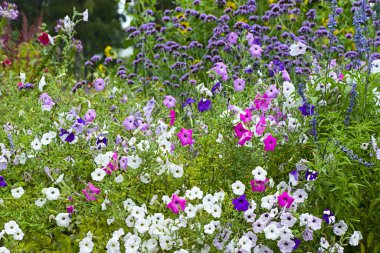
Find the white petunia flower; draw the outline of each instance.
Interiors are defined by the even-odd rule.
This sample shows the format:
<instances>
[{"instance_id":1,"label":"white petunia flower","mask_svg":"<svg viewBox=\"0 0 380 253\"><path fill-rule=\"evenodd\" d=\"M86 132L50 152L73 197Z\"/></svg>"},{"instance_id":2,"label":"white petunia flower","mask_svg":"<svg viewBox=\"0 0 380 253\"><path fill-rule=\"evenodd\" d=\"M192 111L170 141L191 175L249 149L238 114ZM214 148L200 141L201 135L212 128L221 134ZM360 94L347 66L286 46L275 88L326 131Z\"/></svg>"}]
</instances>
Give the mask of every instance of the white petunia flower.
<instances>
[{"instance_id":1,"label":"white petunia flower","mask_svg":"<svg viewBox=\"0 0 380 253\"><path fill-rule=\"evenodd\" d=\"M290 55L293 56L301 55L306 53L307 46L304 44L300 42L297 42L297 43L290 45Z\"/></svg>"},{"instance_id":2,"label":"white petunia flower","mask_svg":"<svg viewBox=\"0 0 380 253\"><path fill-rule=\"evenodd\" d=\"M294 91L295 91L295 87L291 82L285 81L283 84L283 93L285 98L289 98Z\"/></svg>"},{"instance_id":3,"label":"white petunia flower","mask_svg":"<svg viewBox=\"0 0 380 253\"><path fill-rule=\"evenodd\" d=\"M95 171L91 173L91 176L94 181L102 181L106 175L107 173L102 169L99 168L95 169Z\"/></svg>"},{"instance_id":4,"label":"white petunia flower","mask_svg":"<svg viewBox=\"0 0 380 253\"><path fill-rule=\"evenodd\" d=\"M18 224L14 221L12 220L4 224L4 229L6 234L7 233L9 235L14 235L15 233L19 228Z\"/></svg>"},{"instance_id":5,"label":"white petunia flower","mask_svg":"<svg viewBox=\"0 0 380 253\"><path fill-rule=\"evenodd\" d=\"M267 171L262 168L263 167L258 166L253 170L252 171L252 175L253 175L255 180L264 181L265 181L267 173Z\"/></svg>"},{"instance_id":6,"label":"white petunia flower","mask_svg":"<svg viewBox=\"0 0 380 253\"><path fill-rule=\"evenodd\" d=\"M359 241L363 239L363 237L360 231L354 231L349 240L349 244L352 246L358 246L359 242Z\"/></svg>"},{"instance_id":7,"label":"white petunia flower","mask_svg":"<svg viewBox=\"0 0 380 253\"><path fill-rule=\"evenodd\" d=\"M232 189L234 193L234 194L239 195L243 195L245 190L245 185L240 181L236 181L236 182L232 184Z\"/></svg>"},{"instance_id":8,"label":"white petunia flower","mask_svg":"<svg viewBox=\"0 0 380 253\"><path fill-rule=\"evenodd\" d=\"M14 232L13 237L14 239L19 241L23 239L24 235L23 231L19 228Z\"/></svg>"},{"instance_id":9,"label":"white petunia flower","mask_svg":"<svg viewBox=\"0 0 380 253\"><path fill-rule=\"evenodd\" d=\"M41 142L42 145L46 145L50 144L53 138L52 134L50 133L52 132L50 132L43 134L43 135L40 142Z\"/></svg>"},{"instance_id":10,"label":"white petunia flower","mask_svg":"<svg viewBox=\"0 0 380 253\"><path fill-rule=\"evenodd\" d=\"M58 226L63 227L68 227L70 223L71 219L69 215L69 213L59 213L55 218L56 221Z\"/></svg>"},{"instance_id":11,"label":"white petunia flower","mask_svg":"<svg viewBox=\"0 0 380 253\"><path fill-rule=\"evenodd\" d=\"M45 198L40 198L36 200L35 203L36 206L41 207L46 203L47 199Z\"/></svg>"},{"instance_id":12,"label":"white petunia flower","mask_svg":"<svg viewBox=\"0 0 380 253\"><path fill-rule=\"evenodd\" d=\"M39 142L38 138L35 138L34 142L33 140L31 144L31 145L33 149L37 151L41 149L42 145L40 141Z\"/></svg>"},{"instance_id":13,"label":"white petunia flower","mask_svg":"<svg viewBox=\"0 0 380 253\"><path fill-rule=\"evenodd\" d=\"M371 74L373 74L380 73L380 59L378 59L373 61L372 60L371 67Z\"/></svg>"},{"instance_id":14,"label":"white petunia flower","mask_svg":"<svg viewBox=\"0 0 380 253\"><path fill-rule=\"evenodd\" d=\"M210 222L210 223L205 225L204 228L204 232L207 234L211 234L215 231L215 227L213 223L214 222Z\"/></svg>"},{"instance_id":15,"label":"white petunia flower","mask_svg":"<svg viewBox=\"0 0 380 253\"><path fill-rule=\"evenodd\" d=\"M48 187L50 188L44 188L41 192L45 194L47 199L50 200L57 200L59 198L60 194L60 193L59 189L52 187Z\"/></svg>"},{"instance_id":16,"label":"white petunia flower","mask_svg":"<svg viewBox=\"0 0 380 253\"><path fill-rule=\"evenodd\" d=\"M11 192L12 196L17 199L21 197L25 192L23 188L21 187L17 187L19 188L12 189Z\"/></svg>"},{"instance_id":17,"label":"white petunia flower","mask_svg":"<svg viewBox=\"0 0 380 253\"><path fill-rule=\"evenodd\" d=\"M136 169L141 165L142 161L140 157L136 156L128 156L127 159L128 159L127 162L128 160L127 166L131 167L132 169Z\"/></svg>"},{"instance_id":18,"label":"white petunia flower","mask_svg":"<svg viewBox=\"0 0 380 253\"><path fill-rule=\"evenodd\" d=\"M339 221L339 222L333 225L333 231L336 235L341 236L345 234L348 228L347 224L342 220Z\"/></svg>"},{"instance_id":19,"label":"white petunia flower","mask_svg":"<svg viewBox=\"0 0 380 253\"><path fill-rule=\"evenodd\" d=\"M10 253L9 248L8 250L5 246L1 246L3 247L0 247L0 253Z\"/></svg>"},{"instance_id":20,"label":"white petunia flower","mask_svg":"<svg viewBox=\"0 0 380 253\"><path fill-rule=\"evenodd\" d=\"M124 181L124 179L123 175L120 174L120 175L115 178L115 182L118 183L120 183Z\"/></svg>"},{"instance_id":21,"label":"white petunia flower","mask_svg":"<svg viewBox=\"0 0 380 253\"><path fill-rule=\"evenodd\" d=\"M82 16L83 14L83 21L86 22L88 21L88 17L89 13L88 15L88 9L87 9L83 12Z\"/></svg>"}]
</instances>

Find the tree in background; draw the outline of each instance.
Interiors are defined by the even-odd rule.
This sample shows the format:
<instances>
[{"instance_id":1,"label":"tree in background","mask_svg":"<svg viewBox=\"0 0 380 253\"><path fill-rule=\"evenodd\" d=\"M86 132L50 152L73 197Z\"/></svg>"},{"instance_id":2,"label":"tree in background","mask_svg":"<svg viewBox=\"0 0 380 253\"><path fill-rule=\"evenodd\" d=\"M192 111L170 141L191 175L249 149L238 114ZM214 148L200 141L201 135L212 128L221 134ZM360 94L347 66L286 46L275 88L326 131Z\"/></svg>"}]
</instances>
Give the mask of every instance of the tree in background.
<instances>
[{"instance_id":1,"label":"tree in background","mask_svg":"<svg viewBox=\"0 0 380 253\"><path fill-rule=\"evenodd\" d=\"M84 48L84 53L86 57L96 53L101 53L106 45L111 45L115 47L121 47L125 34L120 25L120 17L117 12L118 2L110 0L86 0L82 1L74 0L14 0L9 2L17 4L19 10L25 14L29 25L33 24L39 17L42 17L42 22L46 24L49 31L53 33L57 20L63 18L68 14L73 12L73 7L79 11L89 10L89 18L88 22L79 24L76 29L78 33L76 38L82 41ZM21 16L15 23L15 27L18 31L21 28L23 21Z\"/></svg>"}]
</instances>

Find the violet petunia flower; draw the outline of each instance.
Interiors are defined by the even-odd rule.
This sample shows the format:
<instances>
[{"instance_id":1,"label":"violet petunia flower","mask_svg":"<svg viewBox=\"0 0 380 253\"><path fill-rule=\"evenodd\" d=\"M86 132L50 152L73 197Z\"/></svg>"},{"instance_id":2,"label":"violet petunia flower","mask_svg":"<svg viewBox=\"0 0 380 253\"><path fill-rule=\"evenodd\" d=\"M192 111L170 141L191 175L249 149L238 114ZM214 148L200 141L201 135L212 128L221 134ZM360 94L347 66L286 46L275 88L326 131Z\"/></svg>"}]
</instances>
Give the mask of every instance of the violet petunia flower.
<instances>
[{"instance_id":1,"label":"violet petunia flower","mask_svg":"<svg viewBox=\"0 0 380 253\"><path fill-rule=\"evenodd\" d=\"M322 219L325 220L326 223L329 224L334 223L336 218L335 217L333 213L328 209L325 209L323 213Z\"/></svg>"},{"instance_id":2,"label":"violet petunia flower","mask_svg":"<svg viewBox=\"0 0 380 253\"><path fill-rule=\"evenodd\" d=\"M0 176L0 187L7 187L7 184L3 176Z\"/></svg>"},{"instance_id":3,"label":"violet petunia flower","mask_svg":"<svg viewBox=\"0 0 380 253\"><path fill-rule=\"evenodd\" d=\"M246 195L244 194L232 200L232 204L233 204L235 209L238 211L244 211L248 210L250 204L246 198Z\"/></svg>"},{"instance_id":4,"label":"violet petunia flower","mask_svg":"<svg viewBox=\"0 0 380 253\"><path fill-rule=\"evenodd\" d=\"M197 102L195 100L191 98L187 98L185 102L182 104L182 108L184 108L186 106L191 104L192 103Z\"/></svg>"},{"instance_id":5,"label":"violet petunia flower","mask_svg":"<svg viewBox=\"0 0 380 253\"><path fill-rule=\"evenodd\" d=\"M204 98L203 98L199 101L198 106L198 110L201 112L207 111L211 109L212 105L211 104L211 100L206 99Z\"/></svg>"},{"instance_id":6,"label":"violet petunia flower","mask_svg":"<svg viewBox=\"0 0 380 253\"><path fill-rule=\"evenodd\" d=\"M318 176L318 172L310 170L307 169L305 175L305 179L308 181L312 181L316 180Z\"/></svg>"},{"instance_id":7,"label":"violet petunia flower","mask_svg":"<svg viewBox=\"0 0 380 253\"><path fill-rule=\"evenodd\" d=\"M89 109L85 114L84 118L86 122L87 125L89 122L93 122L96 117L96 111L93 109Z\"/></svg>"}]
</instances>

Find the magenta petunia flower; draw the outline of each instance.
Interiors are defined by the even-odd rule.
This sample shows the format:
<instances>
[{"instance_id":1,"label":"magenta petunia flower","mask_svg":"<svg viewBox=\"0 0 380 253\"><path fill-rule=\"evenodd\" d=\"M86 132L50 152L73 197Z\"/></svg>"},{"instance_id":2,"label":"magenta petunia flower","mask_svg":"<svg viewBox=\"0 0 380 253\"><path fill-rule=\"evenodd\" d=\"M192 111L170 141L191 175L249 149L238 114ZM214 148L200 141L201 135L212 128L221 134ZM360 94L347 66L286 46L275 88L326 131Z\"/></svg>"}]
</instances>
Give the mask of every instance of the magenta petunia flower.
<instances>
[{"instance_id":1,"label":"magenta petunia flower","mask_svg":"<svg viewBox=\"0 0 380 253\"><path fill-rule=\"evenodd\" d=\"M292 204L294 200L295 199L291 197L287 192L283 192L282 194L278 196L278 205L282 207L290 208L290 207Z\"/></svg>"},{"instance_id":2,"label":"magenta petunia flower","mask_svg":"<svg viewBox=\"0 0 380 253\"><path fill-rule=\"evenodd\" d=\"M266 183L270 180L266 179L264 180L266 181L256 180L252 180L250 181L253 193L254 192L265 192L266 188Z\"/></svg>"},{"instance_id":3,"label":"magenta petunia flower","mask_svg":"<svg viewBox=\"0 0 380 253\"><path fill-rule=\"evenodd\" d=\"M262 135L266 128L266 119L264 115L263 114L260 118L259 122L256 125L256 132L258 135Z\"/></svg>"},{"instance_id":4,"label":"magenta petunia flower","mask_svg":"<svg viewBox=\"0 0 380 253\"><path fill-rule=\"evenodd\" d=\"M259 92L256 96L254 101L255 107L257 110L261 110L262 112L266 112L268 109L271 99L272 98L268 98L267 94L264 94L262 97L260 93Z\"/></svg>"},{"instance_id":5,"label":"magenta petunia flower","mask_svg":"<svg viewBox=\"0 0 380 253\"><path fill-rule=\"evenodd\" d=\"M97 199L94 194L98 195L99 194L101 190L97 188L89 182L87 185L87 186L89 186L82 190L82 192L85 196L87 201L96 201Z\"/></svg>"},{"instance_id":6,"label":"magenta petunia flower","mask_svg":"<svg viewBox=\"0 0 380 253\"><path fill-rule=\"evenodd\" d=\"M265 151L274 151L274 150L276 146L276 139L277 138L273 137L270 133L264 140Z\"/></svg>"},{"instance_id":7,"label":"magenta petunia flower","mask_svg":"<svg viewBox=\"0 0 380 253\"><path fill-rule=\"evenodd\" d=\"M244 133L248 131L249 130L245 129L242 123L240 123L234 127L234 130L237 137L240 138L242 137Z\"/></svg>"},{"instance_id":8,"label":"magenta petunia flower","mask_svg":"<svg viewBox=\"0 0 380 253\"><path fill-rule=\"evenodd\" d=\"M176 116L176 112L173 110L171 110L170 113L170 118L171 118L170 122L170 126L173 126L175 121Z\"/></svg>"},{"instance_id":9,"label":"magenta petunia flower","mask_svg":"<svg viewBox=\"0 0 380 253\"><path fill-rule=\"evenodd\" d=\"M168 108L169 109L175 107L176 103L176 99L172 96L168 95L166 96L165 97L165 98L163 102L164 106Z\"/></svg>"},{"instance_id":10,"label":"magenta petunia flower","mask_svg":"<svg viewBox=\"0 0 380 253\"><path fill-rule=\"evenodd\" d=\"M241 138L239 139L238 144L242 146L248 141L252 139L253 134L252 132L247 130L247 131L243 133Z\"/></svg>"},{"instance_id":11,"label":"magenta petunia flower","mask_svg":"<svg viewBox=\"0 0 380 253\"><path fill-rule=\"evenodd\" d=\"M105 86L105 82L104 79L100 78L96 79L94 82L94 86L96 91L100 91L104 90Z\"/></svg>"},{"instance_id":12,"label":"magenta petunia flower","mask_svg":"<svg viewBox=\"0 0 380 253\"><path fill-rule=\"evenodd\" d=\"M175 194L172 195L172 201L167 204L167 208L171 209L171 210L174 214L178 214L179 212L179 208L183 211L185 210L186 206L186 199L182 198L182 199L180 198Z\"/></svg>"},{"instance_id":13,"label":"magenta petunia flower","mask_svg":"<svg viewBox=\"0 0 380 253\"><path fill-rule=\"evenodd\" d=\"M244 123L246 123L252 120L252 114L250 110L248 108L247 110L246 108L245 113L240 114L240 120Z\"/></svg>"},{"instance_id":14,"label":"magenta petunia flower","mask_svg":"<svg viewBox=\"0 0 380 253\"><path fill-rule=\"evenodd\" d=\"M244 90L245 86L245 80L241 78L237 78L239 79L234 80L234 87L235 91L238 91L239 92Z\"/></svg>"},{"instance_id":15,"label":"magenta petunia flower","mask_svg":"<svg viewBox=\"0 0 380 253\"><path fill-rule=\"evenodd\" d=\"M252 57L256 57L261 58L263 50L259 45L253 44L249 49L249 51Z\"/></svg>"},{"instance_id":16,"label":"magenta petunia flower","mask_svg":"<svg viewBox=\"0 0 380 253\"><path fill-rule=\"evenodd\" d=\"M193 144L192 133L193 130L192 129L188 130L184 128L181 128L180 132L177 135L181 142L181 145L184 146Z\"/></svg>"}]
</instances>

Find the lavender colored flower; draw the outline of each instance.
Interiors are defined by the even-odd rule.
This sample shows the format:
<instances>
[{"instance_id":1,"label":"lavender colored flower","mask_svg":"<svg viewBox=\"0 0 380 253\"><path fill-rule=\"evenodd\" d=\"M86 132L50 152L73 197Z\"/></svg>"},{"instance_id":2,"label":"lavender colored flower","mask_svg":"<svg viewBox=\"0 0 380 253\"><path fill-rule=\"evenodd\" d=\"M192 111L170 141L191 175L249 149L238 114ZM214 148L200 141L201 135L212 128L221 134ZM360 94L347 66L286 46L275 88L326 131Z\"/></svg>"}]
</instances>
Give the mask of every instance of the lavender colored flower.
<instances>
[{"instance_id":1,"label":"lavender colored flower","mask_svg":"<svg viewBox=\"0 0 380 253\"><path fill-rule=\"evenodd\" d=\"M105 83L104 79L100 78L97 78L94 82L94 86L96 91L102 91L105 87Z\"/></svg>"},{"instance_id":2,"label":"lavender colored flower","mask_svg":"<svg viewBox=\"0 0 380 253\"><path fill-rule=\"evenodd\" d=\"M303 231L302 236L305 241L309 241L313 240L313 230L312 230L308 228L307 228Z\"/></svg>"},{"instance_id":3,"label":"lavender colored flower","mask_svg":"<svg viewBox=\"0 0 380 253\"><path fill-rule=\"evenodd\" d=\"M292 252L293 250L294 245L295 247L295 242L293 240L289 239L282 239L278 241L277 246L279 247L280 251L284 253L285 252Z\"/></svg>"},{"instance_id":4,"label":"lavender colored flower","mask_svg":"<svg viewBox=\"0 0 380 253\"><path fill-rule=\"evenodd\" d=\"M239 92L244 90L245 86L245 80L241 78L237 78L239 79L234 80L234 87L235 91Z\"/></svg>"},{"instance_id":5,"label":"lavender colored flower","mask_svg":"<svg viewBox=\"0 0 380 253\"><path fill-rule=\"evenodd\" d=\"M131 116L126 117L123 122L123 126L127 129L126 130L130 131L136 129L136 127L134 123L135 121L135 117L133 115L129 115Z\"/></svg>"},{"instance_id":6,"label":"lavender colored flower","mask_svg":"<svg viewBox=\"0 0 380 253\"><path fill-rule=\"evenodd\" d=\"M240 196L239 197L232 200L232 204L233 204L235 209L238 211L244 211L248 210L248 208L250 204L246 198L246 195L244 194Z\"/></svg>"},{"instance_id":7,"label":"lavender colored flower","mask_svg":"<svg viewBox=\"0 0 380 253\"><path fill-rule=\"evenodd\" d=\"M176 101L177 100L173 97L169 95L165 96L165 98L163 102L164 106L168 108L169 109L175 107Z\"/></svg>"},{"instance_id":8,"label":"lavender colored flower","mask_svg":"<svg viewBox=\"0 0 380 253\"><path fill-rule=\"evenodd\" d=\"M210 100L203 98L199 101L198 106L198 110L201 112L203 112L211 109L212 105L211 104L211 100Z\"/></svg>"}]
</instances>

